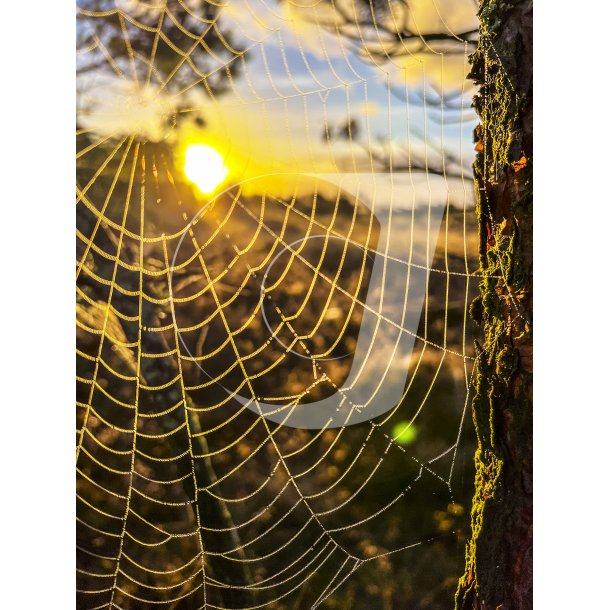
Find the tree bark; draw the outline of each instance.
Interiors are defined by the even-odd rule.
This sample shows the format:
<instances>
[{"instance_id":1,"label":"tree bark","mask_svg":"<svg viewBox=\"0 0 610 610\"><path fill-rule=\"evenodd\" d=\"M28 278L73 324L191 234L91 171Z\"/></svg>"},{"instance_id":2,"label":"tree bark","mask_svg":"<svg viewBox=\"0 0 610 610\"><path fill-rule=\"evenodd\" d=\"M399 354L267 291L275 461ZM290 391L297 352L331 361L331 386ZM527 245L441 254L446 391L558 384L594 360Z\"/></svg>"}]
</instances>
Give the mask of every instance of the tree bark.
<instances>
[{"instance_id":1,"label":"tree bark","mask_svg":"<svg viewBox=\"0 0 610 610\"><path fill-rule=\"evenodd\" d=\"M466 549L466 565L456 593L456 610L523 610L532 608L532 212L532 2L527 0L482 0L480 6L480 35L477 48L471 58L471 77L480 88L473 104L482 121L475 132L477 156L474 165L482 279L479 294L471 306L471 314L484 332L483 346L478 345L472 409L478 442L475 458L476 475L471 517L471 536Z\"/></svg>"}]
</instances>

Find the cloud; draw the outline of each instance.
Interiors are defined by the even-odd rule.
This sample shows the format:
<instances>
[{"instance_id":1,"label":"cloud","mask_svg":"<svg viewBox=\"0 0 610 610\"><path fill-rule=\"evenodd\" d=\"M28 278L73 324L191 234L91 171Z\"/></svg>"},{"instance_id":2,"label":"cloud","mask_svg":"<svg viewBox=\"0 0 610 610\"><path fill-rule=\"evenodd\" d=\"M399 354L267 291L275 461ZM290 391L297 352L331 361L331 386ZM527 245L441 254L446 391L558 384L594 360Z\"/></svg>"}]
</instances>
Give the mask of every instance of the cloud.
<instances>
[{"instance_id":1,"label":"cloud","mask_svg":"<svg viewBox=\"0 0 610 610\"><path fill-rule=\"evenodd\" d=\"M168 137L170 130L170 120L175 110L169 97L158 93L157 88L151 85L142 86L132 80L123 80L116 77L102 79L96 87L89 88L85 95L86 111L80 113L79 122L85 129L91 129L103 136L118 136L135 134L152 141L160 141Z\"/></svg>"},{"instance_id":2,"label":"cloud","mask_svg":"<svg viewBox=\"0 0 610 610\"><path fill-rule=\"evenodd\" d=\"M221 27L228 27L236 37L250 44L263 43L267 46L278 46L299 49L321 59L342 58L346 53L346 43L331 30L321 26L333 12L330 4L316 0L304 0L297 5L291 2L275 2L271 0L234 0L222 8L220 19Z\"/></svg>"},{"instance_id":3,"label":"cloud","mask_svg":"<svg viewBox=\"0 0 610 610\"><path fill-rule=\"evenodd\" d=\"M174 100L176 105L196 111L182 116L177 130L171 131L168 119L176 111L171 98L152 87L139 87L131 81L107 77L86 91L86 110L79 119L82 126L104 135L136 134L154 141L168 139L178 145L196 140L210 143L226 156L236 174L245 176L280 171L311 172L329 172L370 165L367 148L369 139L392 137L393 142L404 148L408 141L405 103L400 94L409 91L409 129L415 153L424 133L428 144L440 139L441 127L432 120L439 118L432 108L426 118L415 97L426 82L428 101L437 96L430 88L447 93L462 90L469 67L463 53L440 55L419 52L398 57L377 66L358 57L354 48L347 52L345 46L321 46L320 40L330 41L334 36L316 24L314 18L329 17L330 3L324 0L300 0L299 6L289 2L274 3L270 0L233 0L220 10L221 30L229 29L239 44L242 36L259 41L225 92L211 100L203 84ZM433 0L411 1L412 18L421 28L466 27L474 12L464 0L435 0L443 17L439 17ZM358 120L360 141L356 142L334 137L327 141L326 124L337 133L348 118ZM445 150L458 149L463 137L463 126L444 125L443 130ZM206 124L200 128L188 120L196 115L202 117ZM130 5L142 4L132 0L121 0ZM396 95L388 91L387 84L397 90ZM347 60L357 73L352 72Z\"/></svg>"}]
</instances>

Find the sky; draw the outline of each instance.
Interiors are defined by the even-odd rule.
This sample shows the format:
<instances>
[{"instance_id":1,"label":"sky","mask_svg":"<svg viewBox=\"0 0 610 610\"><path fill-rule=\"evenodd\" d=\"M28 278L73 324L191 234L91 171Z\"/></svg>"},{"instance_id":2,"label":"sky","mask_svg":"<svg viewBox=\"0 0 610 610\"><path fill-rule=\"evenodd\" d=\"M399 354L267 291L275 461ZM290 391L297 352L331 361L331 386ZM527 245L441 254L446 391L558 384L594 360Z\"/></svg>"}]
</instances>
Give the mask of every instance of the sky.
<instances>
[{"instance_id":1,"label":"sky","mask_svg":"<svg viewBox=\"0 0 610 610\"><path fill-rule=\"evenodd\" d=\"M337 14L329 1L301 0L297 3L273 0L231 0L219 9L218 30L231 33L232 41L247 51L246 62L236 58L241 70L222 95L211 96L201 83L178 96L160 90L153 79L147 88L127 78L97 74L85 76L84 89L89 111L81 117L81 125L104 135L138 132L153 140L207 141L225 155L236 179L277 172L317 173L380 171L380 163L371 163L371 154L393 165L393 173L398 173L411 163L441 168L444 150L446 166L469 168L473 160L472 131L477 121L469 107L472 90L466 78L468 67L465 43L455 40L452 47L457 53L439 53L450 48L437 46L433 52L415 53L412 46L405 46L406 53L383 60L367 52L388 48L379 42L382 35L368 34L368 44L357 44L364 31L352 27L347 33L356 36L356 42L336 32ZM461 0L414 0L407 14L402 3L395 4L383 23L391 29L394 23L406 22L415 31L466 31L476 26L475 4ZM116 5L129 18L146 23L157 23L160 14L157 5L136 0L116 0ZM447 190L455 190L454 205L471 205L472 197L454 180L447 181L441 176L428 176L436 199L443 202ZM188 107L193 116L204 118L204 127L185 119L171 134L167 129L166 116L177 106ZM441 96L453 96L458 110L442 112L433 102ZM349 119L358 122L358 133L349 138L337 136ZM353 0L337 0L345 13L354 15ZM186 5L196 9L197 0L185 0ZM201 80L191 71L192 81Z\"/></svg>"}]
</instances>

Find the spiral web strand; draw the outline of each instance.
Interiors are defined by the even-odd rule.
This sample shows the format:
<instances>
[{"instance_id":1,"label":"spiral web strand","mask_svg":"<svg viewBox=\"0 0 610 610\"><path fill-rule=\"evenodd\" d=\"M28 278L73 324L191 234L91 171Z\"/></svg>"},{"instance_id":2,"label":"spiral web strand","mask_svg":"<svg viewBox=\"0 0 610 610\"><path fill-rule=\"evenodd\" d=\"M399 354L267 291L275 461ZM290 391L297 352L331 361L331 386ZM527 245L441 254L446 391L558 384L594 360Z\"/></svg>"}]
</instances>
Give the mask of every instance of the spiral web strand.
<instances>
[{"instance_id":1,"label":"spiral web strand","mask_svg":"<svg viewBox=\"0 0 610 610\"><path fill-rule=\"evenodd\" d=\"M434 579L423 574L442 557L462 557L470 473L460 450L469 445L465 416L475 358L467 310L477 285L477 248L469 170L473 121L466 78L471 41L452 30L457 11L454 3L431 2L417 12L400 3L314 2L163 0L81 1L78 6L77 211L77 592L79 608L390 608L414 586L433 587ZM366 315L374 316L377 337L386 325L413 340L412 356L403 359L402 397L378 416L349 423L368 408L345 390ZM379 313L368 301L376 260L383 260L382 299L389 281L425 287L416 323ZM214 195L202 194L182 170L187 144L207 143L221 153L232 173ZM309 428L289 425L291 414L334 395L349 415L338 423L331 412L323 423ZM374 378L374 397L382 396L389 377L375 349L368 349L362 370ZM435 44L420 32L432 22L442 28L444 39ZM461 564L457 559L438 578L458 574ZM388 246L390 234L405 236L398 249ZM397 35L408 21L416 36ZM277 405L273 417L263 417L264 405Z\"/></svg>"}]
</instances>

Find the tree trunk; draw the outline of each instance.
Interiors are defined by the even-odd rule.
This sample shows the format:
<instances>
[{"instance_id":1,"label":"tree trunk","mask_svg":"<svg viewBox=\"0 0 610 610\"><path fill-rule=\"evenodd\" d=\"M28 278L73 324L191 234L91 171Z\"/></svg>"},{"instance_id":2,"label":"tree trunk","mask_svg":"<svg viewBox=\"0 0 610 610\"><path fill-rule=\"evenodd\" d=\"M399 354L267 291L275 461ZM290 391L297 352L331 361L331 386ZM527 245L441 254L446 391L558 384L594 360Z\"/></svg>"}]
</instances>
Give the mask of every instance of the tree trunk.
<instances>
[{"instance_id":1,"label":"tree trunk","mask_svg":"<svg viewBox=\"0 0 610 610\"><path fill-rule=\"evenodd\" d=\"M466 566L456 593L456 610L524 610L532 607L532 172L533 155L532 134L532 3L528 0L482 0L480 6L480 35L477 48L471 58L472 68L471 77L481 88L473 103L482 121L475 131L477 156L474 164L482 278L479 295L471 307L471 315L484 330L484 345L478 346L472 409L478 442L475 458L476 474L471 519L471 536L466 549Z\"/></svg>"}]
</instances>

